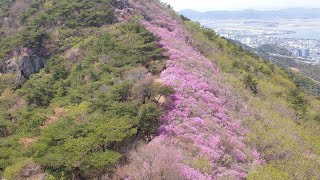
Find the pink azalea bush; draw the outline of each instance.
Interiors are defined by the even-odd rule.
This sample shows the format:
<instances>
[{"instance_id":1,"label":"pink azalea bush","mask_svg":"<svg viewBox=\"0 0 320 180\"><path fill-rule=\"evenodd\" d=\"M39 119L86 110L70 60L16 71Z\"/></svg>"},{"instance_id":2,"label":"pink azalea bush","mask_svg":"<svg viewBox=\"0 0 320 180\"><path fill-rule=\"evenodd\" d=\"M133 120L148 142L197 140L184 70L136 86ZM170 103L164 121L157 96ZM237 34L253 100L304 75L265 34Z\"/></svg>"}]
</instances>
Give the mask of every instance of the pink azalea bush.
<instances>
[{"instance_id":1,"label":"pink azalea bush","mask_svg":"<svg viewBox=\"0 0 320 180\"><path fill-rule=\"evenodd\" d=\"M131 2L136 10L143 13L145 19L142 23L147 29L161 38L159 45L167 50L165 54L168 58L166 64L166 68L161 75L161 79L164 84L174 87L176 93L172 96L172 100L167 105L167 112L160 120L162 125L158 132L163 136L167 136L178 149L182 150L182 165L178 168L185 179L219 179L223 178L244 179L247 174L247 170L260 161L259 154L255 151L250 150L244 141L245 131L239 121L228 116L226 110L227 99L219 95L221 90L217 80L220 76L218 69L214 64L199 52L194 49L188 42L190 38L184 29L180 19L176 18L174 14L157 1L133 1ZM205 156L210 163L208 171L201 167L203 163L199 165L196 164L197 160Z\"/></svg>"}]
</instances>

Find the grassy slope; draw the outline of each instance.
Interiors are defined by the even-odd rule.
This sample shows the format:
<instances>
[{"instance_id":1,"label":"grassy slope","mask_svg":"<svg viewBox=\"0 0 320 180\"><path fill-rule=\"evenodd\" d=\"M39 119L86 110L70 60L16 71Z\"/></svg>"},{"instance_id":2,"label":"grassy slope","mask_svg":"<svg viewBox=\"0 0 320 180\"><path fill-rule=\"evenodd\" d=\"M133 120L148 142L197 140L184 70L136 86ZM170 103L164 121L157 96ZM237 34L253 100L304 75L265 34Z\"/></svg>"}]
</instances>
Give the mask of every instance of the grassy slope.
<instances>
[{"instance_id":1,"label":"grassy slope","mask_svg":"<svg viewBox=\"0 0 320 180\"><path fill-rule=\"evenodd\" d=\"M195 41L191 44L196 48L200 49L208 58L213 60L219 67L224 75L224 80L233 90L229 95L229 99L235 103L230 106L230 114L242 121L249 131L247 138L248 143L259 151L266 164L252 171L248 178L253 179L316 179L320 178L320 140L320 127L319 114L318 110L320 105L319 99L298 88L285 72L276 66L267 62L262 59L242 50L221 37L216 36L208 30L202 28L197 24L185 20L185 26L193 36ZM258 84L258 93L257 96L245 87L244 78L250 74ZM301 114L302 107L297 107L293 99L298 95L292 96L293 91L299 91L299 96L306 100L306 112Z\"/></svg>"}]
</instances>

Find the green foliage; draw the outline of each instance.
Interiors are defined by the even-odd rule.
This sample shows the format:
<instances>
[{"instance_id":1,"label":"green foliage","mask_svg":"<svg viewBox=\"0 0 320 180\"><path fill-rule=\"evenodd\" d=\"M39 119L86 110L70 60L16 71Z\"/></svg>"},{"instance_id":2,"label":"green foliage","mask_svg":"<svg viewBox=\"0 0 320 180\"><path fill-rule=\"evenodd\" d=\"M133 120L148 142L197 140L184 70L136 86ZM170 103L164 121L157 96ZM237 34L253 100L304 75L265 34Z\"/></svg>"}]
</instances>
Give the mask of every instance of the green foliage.
<instances>
[{"instance_id":1,"label":"green foliage","mask_svg":"<svg viewBox=\"0 0 320 180\"><path fill-rule=\"evenodd\" d=\"M4 74L0 76L0 96L6 89L10 90L14 90L17 86L16 78L14 74Z\"/></svg>"},{"instance_id":2,"label":"green foliage","mask_svg":"<svg viewBox=\"0 0 320 180\"><path fill-rule=\"evenodd\" d=\"M158 128L158 126L157 117L162 114L162 112L161 110L156 104L152 103L148 103L143 105L142 105L139 110L138 114L139 126L139 130L144 134L153 134L157 132Z\"/></svg>"},{"instance_id":3,"label":"green foliage","mask_svg":"<svg viewBox=\"0 0 320 180\"><path fill-rule=\"evenodd\" d=\"M78 124L72 119L66 118L59 122L51 128L43 136L43 138L34 149L33 153L37 159L36 161L45 167L55 172L63 171L68 176L74 173L78 173L74 170L78 168L86 175L88 173L90 177L97 175L89 172L102 172L105 170L110 170L118 161L122 154L117 153L113 147L117 144L121 144L124 139L133 136L137 131L133 129L129 119L124 118L110 119L107 114L97 113L87 119L90 121ZM96 163L99 159L102 162ZM79 118L86 118L84 117L76 117Z\"/></svg>"},{"instance_id":4,"label":"green foliage","mask_svg":"<svg viewBox=\"0 0 320 180\"><path fill-rule=\"evenodd\" d=\"M66 79L67 75L68 77L68 72L66 68L66 65L63 58L52 56L48 61L45 68L44 69L46 73L51 74L54 81L56 81L62 79Z\"/></svg>"},{"instance_id":5,"label":"green foliage","mask_svg":"<svg viewBox=\"0 0 320 180\"><path fill-rule=\"evenodd\" d=\"M165 86L161 84L157 83L153 84L153 88L158 92L156 93L162 96L167 96L173 94L175 93L173 92L175 92L173 88L169 86Z\"/></svg>"},{"instance_id":6,"label":"green foliage","mask_svg":"<svg viewBox=\"0 0 320 180\"><path fill-rule=\"evenodd\" d=\"M19 125L20 131L24 132L33 133L37 133L40 131L39 128L46 120L48 115L49 115L47 111L44 109L40 108L36 108L34 109L30 108L23 111L18 112L18 117L20 121L19 120Z\"/></svg>"},{"instance_id":7,"label":"green foliage","mask_svg":"<svg viewBox=\"0 0 320 180\"><path fill-rule=\"evenodd\" d=\"M0 59L4 58L9 52L18 47L25 46L34 50L34 52L42 56L45 56L56 51L61 51L57 47L48 49L44 48L44 42L46 45L54 43L55 40L51 39L50 38L55 29L59 29L60 27L69 28L75 30L79 28L100 27L103 25L116 23L116 18L114 15L113 8L117 8L121 4L117 1L111 0L79 0L75 1L63 0L36 0L31 4L29 8L20 15L20 22L21 26L18 33L1 39L0 42ZM8 11L13 1L5 0L3 3L1 0L0 13L1 18L8 14ZM52 52L46 52L50 50Z\"/></svg>"},{"instance_id":8,"label":"green foliage","mask_svg":"<svg viewBox=\"0 0 320 180\"><path fill-rule=\"evenodd\" d=\"M139 64L143 65L149 68L154 60L163 60L164 58L162 49L158 48L156 42L159 39L151 33L146 30L140 25L135 23L131 23L123 27L122 26L120 31L114 31L110 33L106 33L102 34L102 35L94 46L93 53L104 54L108 53L108 57L108 64L115 67L120 67L128 65ZM114 37L121 37L116 40L115 41ZM109 53L108 52L116 52L118 53Z\"/></svg>"},{"instance_id":9,"label":"green foliage","mask_svg":"<svg viewBox=\"0 0 320 180\"><path fill-rule=\"evenodd\" d=\"M218 39L218 35L214 32L214 30L207 28L203 28L203 33L208 39L212 41L216 39L217 37Z\"/></svg>"},{"instance_id":10,"label":"green foliage","mask_svg":"<svg viewBox=\"0 0 320 180\"><path fill-rule=\"evenodd\" d=\"M320 84L317 82L311 79L304 75L298 74L293 74L292 72L288 72L297 86L306 89L307 91L311 91L315 96L319 96L320 92Z\"/></svg>"},{"instance_id":11,"label":"green foliage","mask_svg":"<svg viewBox=\"0 0 320 180\"><path fill-rule=\"evenodd\" d=\"M266 53L280 54L281 55L290 56L293 54L290 51L285 48L277 46L278 45L272 44L264 44L260 46L259 45L258 50Z\"/></svg>"},{"instance_id":12,"label":"green foliage","mask_svg":"<svg viewBox=\"0 0 320 180\"><path fill-rule=\"evenodd\" d=\"M105 151L107 152L99 153L94 153L87 157L85 159L82 164L80 168L88 177L93 177L97 175L97 174L108 173L112 172L112 171L114 168L114 164L116 164L120 159L122 157L121 154L115 152L109 151Z\"/></svg>"},{"instance_id":13,"label":"green foliage","mask_svg":"<svg viewBox=\"0 0 320 180\"><path fill-rule=\"evenodd\" d=\"M2 17L6 15L7 15L9 9L11 4L12 4L13 0L1 0L0 7L0 16Z\"/></svg>"},{"instance_id":14,"label":"green foliage","mask_svg":"<svg viewBox=\"0 0 320 180\"><path fill-rule=\"evenodd\" d=\"M18 35L14 35L6 38L1 38L0 41L0 57L1 59L5 57L5 55L11 51L13 49L23 42L22 37L20 34L16 34Z\"/></svg>"},{"instance_id":15,"label":"green foliage","mask_svg":"<svg viewBox=\"0 0 320 180\"><path fill-rule=\"evenodd\" d=\"M17 146L17 142L16 142L11 138L5 139L7 140L0 139L0 169L1 173L0 174L2 174L6 167L10 166L18 160L18 162L20 157L21 159L21 153L20 155L19 151L16 146Z\"/></svg>"},{"instance_id":16,"label":"green foliage","mask_svg":"<svg viewBox=\"0 0 320 180\"><path fill-rule=\"evenodd\" d=\"M34 24L39 26L46 25L53 25L59 21L65 23L69 27L73 28L83 26L100 26L104 24L110 24L115 22L115 17L114 17L111 4L113 0L98 0L90 1L86 0L70 1L66 0L58 1L53 0L49 1L41 1L39 0L34 3L30 9L21 15L21 21L25 23L29 23L31 18ZM40 15L33 17L36 11ZM47 24L49 22L52 24Z\"/></svg>"},{"instance_id":17,"label":"green foliage","mask_svg":"<svg viewBox=\"0 0 320 180\"><path fill-rule=\"evenodd\" d=\"M153 99L151 98L156 98L158 101L162 96L166 96L170 94L173 94L174 92L172 88L165 86L159 83L155 83L153 78L151 78L145 77L147 78L143 79L139 82L133 85L131 92L132 96L140 102L144 104L149 101Z\"/></svg>"},{"instance_id":18,"label":"green foliage","mask_svg":"<svg viewBox=\"0 0 320 180\"><path fill-rule=\"evenodd\" d=\"M41 71L38 75L34 75L32 79L27 82L19 91L24 97L28 105L41 106L48 106L53 98L57 96L61 97L67 94L67 88L69 85L68 81L65 81L69 73L67 69L64 61L62 58L54 56L48 60L47 64L43 71Z\"/></svg>"},{"instance_id":19,"label":"green foliage","mask_svg":"<svg viewBox=\"0 0 320 180\"><path fill-rule=\"evenodd\" d=\"M280 170L276 168L271 165L268 165L264 166L257 171L255 171L251 172L247 178L249 180L275 180L273 179L282 180L286 180L293 179L284 171Z\"/></svg>"},{"instance_id":20,"label":"green foliage","mask_svg":"<svg viewBox=\"0 0 320 180\"><path fill-rule=\"evenodd\" d=\"M320 71L319 66L317 66L297 61L296 62L294 58L287 57L283 57L275 56L269 54L262 51L258 52L266 59L277 65L285 70L297 85L310 91L317 96L319 96L320 92L320 86L319 82L320 80L319 69ZM280 53L288 54L287 50L283 50L279 49L283 52L277 52Z\"/></svg>"},{"instance_id":21,"label":"green foliage","mask_svg":"<svg viewBox=\"0 0 320 180\"><path fill-rule=\"evenodd\" d=\"M315 117L314 119L318 122L320 123L320 113L318 113Z\"/></svg>"},{"instance_id":22,"label":"green foliage","mask_svg":"<svg viewBox=\"0 0 320 180\"><path fill-rule=\"evenodd\" d=\"M7 115L0 118L0 131L6 137L2 140L8 144L11 137L16 137L9 146L0 146L0 151L13 152L3 154L0 164L1 172L7 171L13 173L7 173L8 177L18 175L21 168L17 168L13 171L11 167L18 167L15 160L30 159L40 165L55 178L64 178L69 179L81 177L89 179L97 177L104 173L111 173L119 162L125 158L125 152L132 147L131 140L155 133L158 126L157 118L161 115L162 111L157 101L161 96L167 96L173 93L173 89L153 81L160 71L156 68L164 63L163 50L157 46L158 38L136 23L129 23L124 25L107 26L100 29L86 27L80 30L69 28L62 28L54 30L54 46L68 48L72 50L55 55L48 59L45 68L33 76L19 89L17 94L23 97L26 102L25 106L11 112ZM37 137L37 141L30 145L22 148L18 142L21 137ZM37 1L32 8L40 9L54 5L52 1ZM17 101L13 99L13 103L6 98L0 100L0 107L11 108ZM16 87L11 88L8 82L3 89L3 95L12 96L8 92L13 91ZM32 19L27 18L25 24L30 23ZM0 116L7 113L0 110ZM27 12L31 17L33 12ZM77 1L73 2L68 3L83 3Z\"/></svg>"},{"instance_id":23,"label":"green foliage","mask_svg":"<svg viewBox=\"0 0 320 180\"><path fill-rule=\"evenodd\" d=\"M2 94L0 97L0 107L1 105L0 112L0 138L2 137L6 137L12 134L16 131L16 124L13 122L12 121L13 117L12 116L8 110L9 109L13 106L16 100L16 96L14 95L13 94L13 90L10 90L6 89Z\"/></svg>"},{"instance_id":24,"label":"green foliage","mask_svg":"<svg viewBox=\"0 0 320 180\"><path fill-rule=\"evenodd\" d=\"M293 108L296 112L298 117L304 117L306 115L307 111L307 109L309 105L308 101L305 96L299 89L295 89L295 90L290 91L289 96L289 101L290 101Z\"/></svg>"},{"instance_id":25,"label":"green foliage","mask_svg":"<svg viewBox=\"0 0 320 180\"><path fill-rule=\"evenodd\" d=\"M19 161L12 165L6 168L6 170L4 172L4 177L8 178L9 179L15 179L17 175L18 174L19 174L22 169L32 161L29 159L20 159Z\"/></svg>"},{"instance_id":26,"label":"green foliage","mask_svg":"<svg viewBox=\"0 0 320 180\"><path fill-rule=\"evenodd\" d=\"M40 50L44 42L44 40L48 38L48 34L43 28L27 27L27 29L21 32L22 40L23 41L25 46L33 49L37 51L41 51Z\"/></svg>"},{"instance_id":27,"label":"green foliage","mask_svg":"<svg viewBox=\"0 0 320 180\"><path fill-rule=\"evenodd\" d=\"M22 95L24 95L26 101L28 105L44 106L48 106L50 102L53 98L55 93L53 88L52 87L52 80L51 76L45 77L44 78L35 76L35 77L26 83L20 91Z\"/></svg>"},{"instance_id":28,"label":"green foliage","mask_svg":"<svg viewBox=\"0 0 320 180\"><path fill-rule=\"evenodd\" d=\"M257 85L259 84L255 81L257 80L254 80L252 76L249 74L250 75L246 75L244 78L244 83L247 89L248 87L255 95L258 94L258 90Z\"/></svg>"},{"instance_id":29,"label":"green foliage","mask_svg":"<svg viewBox=\"0 0 320 180\"><path fill-rule=\"evenodd\" d=\"M212 166L210 162L207 157L201 157L199 158L195 160L194 159L193 166L194 168L199 170L203 173L210 173L211 169L212 171Z\"/></svg>"},{"instance_id":30,"label":"green foliage","mask_svg":"<svg viewBox=\"0 0 320 180\"><path fill-rule=\"evenodd\" d=\"M183 15L180 15L180 18L184 21L189 21L191 20Z\"/></svg>"},{"instance_id":31,"label":"green foliage","mask_svg":"<svg viewBox=\"0 0 320 180\"><path fill-rule=\"evenodd\" d=\"M113 99L112 100L120 102L124 102L128 100L129 95L129 91L131 87L131 83L126 81L125 82L115 85L110 91L110 95Z\"/></svg>"}]
</instances>

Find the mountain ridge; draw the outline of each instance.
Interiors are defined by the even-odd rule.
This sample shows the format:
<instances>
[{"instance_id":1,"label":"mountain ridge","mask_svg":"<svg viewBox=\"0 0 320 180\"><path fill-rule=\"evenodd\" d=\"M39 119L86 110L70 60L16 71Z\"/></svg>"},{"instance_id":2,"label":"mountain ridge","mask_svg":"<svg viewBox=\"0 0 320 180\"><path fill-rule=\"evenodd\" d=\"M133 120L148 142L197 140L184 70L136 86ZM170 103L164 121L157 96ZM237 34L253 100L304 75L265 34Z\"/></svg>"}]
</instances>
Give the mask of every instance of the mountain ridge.
<instances>
[{"instance_id":1,"label":"mountain ridge","mask_svg":"<svg viewBox=\"0 0 320 180\"><path fill-rule=\"evenodd\" d=\"M179 11L179 13L189 18L194 19L199 19L197 20L204 19L265 19L280 18L293 19L316 18L320 18L320 8L288 8L290 9L274 10L263 10L265 11L260 10L246 9L248 10L230 11L227 10L223 11L213 11L201 12L189 9Z\"/></svg>"},{"instance_id":2,"label":"mountain ridge","mask_svg":"<svg viewBox=\"0 0 320 180\"><path fill-rule=\"evenodd\" d=\"M249 52L230 41L218 35L212 30L179 15L169 6L157 0L81 0L77 1L61 0L43 0L31 2L18 21L20 29L14 34L4 34L5 38L1 39L0 57L3 62L8 58L19 62L22 58L9 58L13 54L30 57L23 60L31 60L39 55L45 59L44 67L35 72L23 82L17 80L18 73L5 72L0 77L0 177L8 179L116 179L136 180L145 179L185 179L189 180L236 179L318 179L320 175L320 147L319 114L320 100L296 84L285 71L255 54ZM10 1L9 7L24 0Z\"/></svg>"}]
</instances>

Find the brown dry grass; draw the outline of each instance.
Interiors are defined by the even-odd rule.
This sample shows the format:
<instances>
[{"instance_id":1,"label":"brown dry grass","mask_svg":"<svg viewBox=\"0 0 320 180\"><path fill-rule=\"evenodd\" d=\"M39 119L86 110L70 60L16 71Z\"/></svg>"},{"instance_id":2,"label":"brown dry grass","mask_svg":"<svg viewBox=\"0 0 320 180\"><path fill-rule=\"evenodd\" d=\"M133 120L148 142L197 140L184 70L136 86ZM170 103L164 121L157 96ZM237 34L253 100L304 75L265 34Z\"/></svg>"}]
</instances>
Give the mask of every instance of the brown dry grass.
<instances>
[{"instance_id":1,"label":"brown dry grass","mask_svg":"<svg viewBox=\"0 0 320 180\"><path fill-rule=\"evenodd\" d=\"M28 147L32 145L37 142L38 138L22 138L20 139L19 139L18 143L23 146L26 147Z\"/></svg>"},{"instance_id":2,"label":"brown dry grass","mask_svg":"<svg viewBox=\"0 0 320 180\"><path fill-rule=\"evenodd\" d=\"M290 67L290 70L294 73L300 73L301 72L298 68Z\"/></svg>"},{"instance_id":3,"label":"brown dry grass","mask_svg":"<svg viewBox=\"0 0 320 180\"><path fill-rule=\"evenodd\" d=\"M48 127L56 122L62 115L65 111L65 109L60 107L58 107L54 109L54 115L48 118L44 124L44 125L40 127L40 129L44 129L48 128Z\"/></svg>"}]
</instances>

